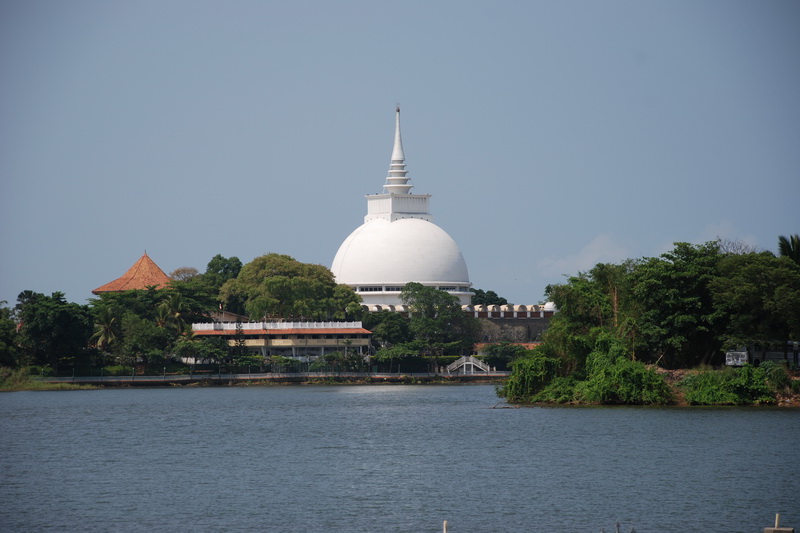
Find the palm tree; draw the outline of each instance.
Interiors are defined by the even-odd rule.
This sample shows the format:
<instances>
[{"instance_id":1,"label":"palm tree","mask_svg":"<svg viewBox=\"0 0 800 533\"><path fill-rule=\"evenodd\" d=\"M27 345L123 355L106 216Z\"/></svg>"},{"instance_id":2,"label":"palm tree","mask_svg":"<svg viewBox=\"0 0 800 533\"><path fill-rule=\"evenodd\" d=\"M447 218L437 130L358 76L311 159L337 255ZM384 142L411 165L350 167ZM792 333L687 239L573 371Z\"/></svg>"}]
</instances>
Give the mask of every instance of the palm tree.
<instances>
[{"instance_id":1,"label":"palm tree","mask_svg":"<svg viewBox=\"0 0 800 533\"><path fill-rule=\"evenodd\" d=\"M170 294L166 300L162 301L157 310L157 322L161 328L169 325L179 334L183 333L186 328L186 323L182 316L183 308L182 298L180 294Z\"/></svg>"},{"instance_id":2,"label":"palm tree","mask_svg":"<svg viewBox=\"0 0 800 533\"><path fill-rule=\"evenodd\" d=\"M167 300L164 302L169 310L169 318L173 328L175 328L176 333L180 334L183 333L186 328L186 322L183 318L183 301L180 294L170 294Z\"/></svg>"},{"instance_id":3,"label":"palm tree","mask_svg":"<svg viewBox=\"0 0 800 533\"><path fill-rule=\"evenodd\" d=\"M171 320L170 311L168 307L166 302L162 302L156 309L155 319L156 325L160 328L166 328Z\"/></svg>"},{"instance_id":4,"label":"palm tree","mask_svg":"<svg viewBox=\"0 0 800 533\"><path fill-rule=\"evenodd\" d=\"M780 256L787 256L800 266L800 235L795 234L788 238L784 236L779 236L779 250Z\"/></svg>"},{"instance_id":5,"label":"palm tree","mask_svg":"<svg viewBox=\"0 0 800 533\"><path fill-rule=\"evenodd\" d=\"M95 342L97 347L102 351L107 351L110 346L116 342L117 338L116 330L118 319L113 309L109 307L103 307L99 310L95 324L95 331L90 340Z\"/></svg>"}]
</instances>

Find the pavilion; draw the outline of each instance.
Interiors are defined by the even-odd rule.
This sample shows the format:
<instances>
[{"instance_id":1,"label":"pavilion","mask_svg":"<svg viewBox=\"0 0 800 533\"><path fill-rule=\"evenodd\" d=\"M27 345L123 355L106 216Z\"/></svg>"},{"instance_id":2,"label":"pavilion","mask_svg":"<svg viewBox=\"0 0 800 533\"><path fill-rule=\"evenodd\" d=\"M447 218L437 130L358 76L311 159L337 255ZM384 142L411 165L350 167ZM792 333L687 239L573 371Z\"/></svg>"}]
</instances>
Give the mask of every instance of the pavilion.
<instances>
[{"instance_id":1,"label":"pavilion","mask_svg":"<svg viewBox=\"0 0 800 533\"><path fill-rule=\"evenodd\" d=\"M145 252L141 258L120 277L91 291L95 295L110 292L122 292L130 290L145 290L152 287L157 289L164 288L169 284L171 280Z\"/></svg>"}]
</instances>

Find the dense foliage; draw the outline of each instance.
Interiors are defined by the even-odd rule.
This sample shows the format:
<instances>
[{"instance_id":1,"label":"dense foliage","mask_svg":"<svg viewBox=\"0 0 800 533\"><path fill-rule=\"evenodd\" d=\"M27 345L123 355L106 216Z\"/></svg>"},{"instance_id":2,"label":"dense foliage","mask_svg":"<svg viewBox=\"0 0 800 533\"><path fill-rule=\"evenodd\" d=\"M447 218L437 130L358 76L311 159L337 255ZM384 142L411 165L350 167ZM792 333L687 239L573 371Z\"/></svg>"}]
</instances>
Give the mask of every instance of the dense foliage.
<instances>
[{"instance_id":1,"label":"dense foliage","mask_svg":"<svg viewBox=\"0 0 800 533\"><path fill-rule=\"evenodd\" d=\"M547 346L532 351L527 355L512 362L512 375L499 392L511 402L581 403L596 404L666 404L673 398L670 389L661 375L652 368L626 357L624 346L609 336L604 336L596 342L595 349L588 355L584 369L570 372L563 358L547 355Z\"/></svg>"},{"instance_id":2,"label":"dense foliage","mask_svg":"<svg viewBox=\"0 0 800 533\"><path fill-rule=\"evenodd\" d=\"M800 265L791 258L798 240L794 238L781 247L781 256L716 241L698 245L677 242L672 250L658 257L626 261L620 264L600 264L567 280L564 284L547 286L546 295L559 309L543 336L543 344L534 352L514 362L512 377L500 393L513 401L542 401L614 404L656 404L670 401L669 388L653 367L690 368L705 365L722 365L725 350L734 346L773 345L786 347L788 341L800 339ZM749 368L691 378L686 386L686 400L697 403L762 403L775 396L776 389L763 381L771 366L762 369ZM558 360L557 371L544 372L543 361Z\"/></svg>"},{"instance_id":3,"label":"dense foliage","mask_svg":"<svg viewBox=\"0 0 800 533\"><path fill-rule=\"evenodd\" d=\"M243 265L237 257L214 256L203 273L192 267L181 267L171 272L171 283L166 287L101 294L86 306L67 302L61 292L48 296L28 291L21 293L15 308L0 307L0 365L11 367L36 365L36 372L85 372L102 368L107 375L140 372L182 371L175 363L181 358L189 358L202 365L254 365L261 369L283 367L284 363L254 355L245 348L244 335L237 335L231 343L219 337L195 337L191 330L191 323L210 321L215 312L225 310L247 320L246 313L255 319L330 320L354 320L364 317L364 326L373 331L376 351L370 363L388 369L415 371L433 370L453 360L453 354L469 353L478 333L477 321L463 313L457 299L450 294L417 284L409 284L402 294L411 311L408 316L390 312L363 314L357 294L348 286L336 284L331 272L323 266L301 263L286 255L268 254ZM348 349L322 358L318 365L339 370L365 369L367 363L361 354Z\"/></svg>"},{"instance_id":4,"label":"dense foliage","mask_svg":"<svg viewBox=\"0 0 800 533\"><path fill-rule=\"evenodd\" d=\"M472 305L504 305L508 303L507 299L498 295L495 291L491 290L485 291L481 289L472 288L470 290L473 294L471 301Z\"/></svg>"},{"instance_id":5,"label":"dense foliage","mask_svg":"<svg viewBox=\"0 0 800 533\"><path fill-rule=\"evenodd\" d=\"M757 367L749 365L739 368L727 368L721 371L704 371L686 376L679 385L684 391L686 403L697 405L733 405L774 404L776 399L776 394L785 393L790 386L790 379L785 367L771 362L766 362Z\"/></svg>"},{"instance_id":6,"label":"dense foliage","mask_svg":"<svg viewBox=\"0 0 800 533\"><path fill-rule=\"evenodd\" d=\"M272 253L257 258L242 267L237 276L226 281L220 290L220 298L226 302L243 301L246 314L255 319L278 318L285 319L289 318L322 320L341 319L360 312L360 299L350 287L337 284L330 270L320 265L302 263L286 255Z\"/></svg>"},{"instance_id":7,"label":"dense foliage","mask_svg":"<svg viewBox=\"0 0 800 533\"><path fill-rule=\"evenodd\" d=\"M64 365L74 366L87 364L92 355L87 341L92 331L92 318L88 306L67 302L62 292L55 292L50 296L25 290L18 298L17 315L19 320L18 343L21 363L26 364L45 365L55 368Z\"/></svg>"},{"instance_id":8,"label":"dense foliage","mask_svg":"<svg viewBox=\"0 0 800 533\"><path fill-rule=\"evenodd\" d=\"M629 359L660 364L669 368L689 368L703 364L719 364L725 348L736 345L775 343L780 344L800 338L800 266L786 257L776 257L769 252L736 254L722 252L716 241L700 245L677 243L673 250L658 257L625 262L619 265L599 264L589 271L569 278L566 284L547 286L546 294L559 309L543 339L555 353L569 361L573 368L581 368L600 335L610 335L623 347Z\"/></svg>"},{"instance_id":9,"label":"dense foliage","mask_svg":"<svg viewBox=\"0 0 800 533\"><path fill-rule=\"evenodd\" d=\"M685 368L721 364L725 349L745 345L787 345L787 341L800 339L800 237L780 239L780 256L724 241L694 245L682 243L658 257L597 265L546 289L546 296L559 308L543 336L543 343L533 351L502 342L488 347L484 359L490 366L512 369L512 375L499 393L516 402L569 402L611 404L661 404L671 401L670 390L656 367ZM102 294L87 305L68 303L61 292L48 296L30 291L21 292L14 308L0 306L0 366L16 367L31 366L42 372L103 367L108 373L126 373L135 367L164 370L180 357L190 357L199 363L253 365L263 368L284 368L288 362L249 355L242 334L230 345L220 338L193 337L190 324L209 320L219 309L259 319L361 320L373 334L374 351L370 361L350 350L324 357L315 365L345 371L366 368L367 364L391 371L433 371L470 352L479 336L478 321L463 312L456 296L416 283L407 284L400 296L409 309L408 316L389 312L362 314L359 296L349 287L336 284L331 272L323 266L301 263L286 255L268 254L243 265L237 257L214 256L203 273L189 266L173 270L171 283L165 288ZM693 374L681 386L687 402L701 404L770 403L778 393L792 389L785 366L766 363L761 366ZM506 301L493 291L473 290L477 303L496 304Z\"/></svg>"},{"instance_id":10,"label":"dense foliage","mask_svg":"<svg viewBox=\"0 0 800 533\"><path fill-rule=\"evenodd\" d=\"M172 272L170 284L164 288L101 294L87 305L67 302L61 292L48 296L30 291L22 291L14 308L0 307L0 365L11 367L31 365L57 373L67 367L81 371L94 367L104 367L107 373L125 372L124 368L141 367L143 371L162 370L180 357L190 357L202 363L263 364L261 358L254 359L238 344L230 346L222 339L195 338L191 332L191 323L210 321L213 313L223 309L238 314L248 311L258 318L271 317L310 319L343 319L360 314L359 297L348 287L336 284L330 271L323 266L303 264L287 256L268 254L244 266L237 257L213 256L203 274L193 267L181 267Z\"/></svg>"}]
</instances>

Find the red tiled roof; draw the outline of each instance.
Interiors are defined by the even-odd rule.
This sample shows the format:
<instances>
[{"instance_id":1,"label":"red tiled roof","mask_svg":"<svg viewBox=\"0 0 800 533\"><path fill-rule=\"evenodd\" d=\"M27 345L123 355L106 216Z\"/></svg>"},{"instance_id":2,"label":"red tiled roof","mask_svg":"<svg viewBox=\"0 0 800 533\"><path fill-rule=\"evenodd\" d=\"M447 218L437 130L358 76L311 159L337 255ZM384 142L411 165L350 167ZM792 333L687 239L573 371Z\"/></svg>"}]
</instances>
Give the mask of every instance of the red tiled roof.
<instances>
[{"instance_id":1,"label":"red tiled roof","mask_svg":"<svg viewBox=\"0 0 800 533\"><path fill-rule=\"evenodd\" d=\"M144 255L122 276L114 280L91 291L94 294L99 294L105 292L120 292L130 290L144 290L151 286L161 288L168 284L171 280L149 257L145 252Z\"/></svg>"}]
</instances>

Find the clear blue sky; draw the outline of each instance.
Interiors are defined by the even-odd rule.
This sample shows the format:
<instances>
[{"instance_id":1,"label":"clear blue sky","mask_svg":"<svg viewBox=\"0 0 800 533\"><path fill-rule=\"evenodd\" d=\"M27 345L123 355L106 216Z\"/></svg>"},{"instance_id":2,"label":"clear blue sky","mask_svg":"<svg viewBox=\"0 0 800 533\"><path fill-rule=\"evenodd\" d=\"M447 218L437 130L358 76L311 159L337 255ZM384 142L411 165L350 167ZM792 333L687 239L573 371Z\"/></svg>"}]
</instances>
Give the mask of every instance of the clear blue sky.
<instances>
[{"instance_id":1,"label":"clear blue sky","mask_svg":"<svg viewBox=\"0 0 800 533\"><path fill-rule=\"evenodd\" d=\"M122 275L145 251L168 273L181 266L204 267L216 253L247 261L270 251L329 266L341 241L364 220L366 194L380 192L391 156L395 102L401 103L404 147L415 193L430 193L433 219L461 245L474 287L494 290L515 303L539 303L546 286L600 263L661 254L678 241L700 243L720 236L776 251L778 235L800 234L800 1L403 1L212 1L6 0L0 4L0 296L13 305L20 290L63 291L69 300L84 303L93 289Z\"/></svg>"}]
</instances>

